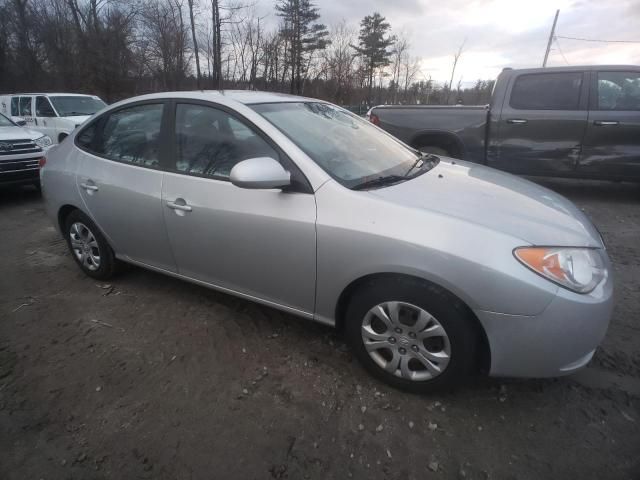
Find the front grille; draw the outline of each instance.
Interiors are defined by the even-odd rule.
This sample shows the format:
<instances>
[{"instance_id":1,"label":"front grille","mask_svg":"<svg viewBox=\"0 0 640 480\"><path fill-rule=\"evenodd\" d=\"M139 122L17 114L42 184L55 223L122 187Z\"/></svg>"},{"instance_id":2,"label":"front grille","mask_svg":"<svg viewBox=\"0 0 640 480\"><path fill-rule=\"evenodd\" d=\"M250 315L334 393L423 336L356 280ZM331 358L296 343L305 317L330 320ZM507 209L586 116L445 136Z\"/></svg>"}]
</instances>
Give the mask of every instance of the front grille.
<instances>
[{"instance_id":1,"label":"front grille","mask_svg":"<svg viewBox=\"0 0 640 480\"><path fill-rule=\"evenodd\" d=\"M19 139L17 140L0 140L0 158L4 156L23 154L36 153L41 153L42 149L36 145L34 141L29 139Z\"/></svg>"},{"instance_id":2,"label":"front grille","mask_svg":"<svg viewBox=\"0 0 640 480\"><path fill-rule=\"evenodd\" d=\"M36 157L38 158L34 158L15 160L0 160L0 175L12 174L13 173L34 170L38 170L40 157Z\"/></svg>"}]
</instances>

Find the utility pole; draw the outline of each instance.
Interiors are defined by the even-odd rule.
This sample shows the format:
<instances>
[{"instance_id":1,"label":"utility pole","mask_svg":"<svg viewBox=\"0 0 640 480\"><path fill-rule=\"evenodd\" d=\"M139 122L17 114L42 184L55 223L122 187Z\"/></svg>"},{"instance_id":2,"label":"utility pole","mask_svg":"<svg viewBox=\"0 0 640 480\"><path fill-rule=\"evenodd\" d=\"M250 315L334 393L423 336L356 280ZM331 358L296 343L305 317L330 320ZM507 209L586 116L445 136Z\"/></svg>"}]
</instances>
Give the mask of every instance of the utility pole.
<instances>
[{"instance_id":1,"label":"utility pole","mask_svg":"<svg viewBox=\"0 0 640 480\"><path fill-rule=\"evenodd\" d=\"M556 12L554 19L547 46L544 58L542 68L546 67L547 62L552 43L554 38L555 32L555 30L560 10L558 9Z\"/></svg>"}]
</instances>

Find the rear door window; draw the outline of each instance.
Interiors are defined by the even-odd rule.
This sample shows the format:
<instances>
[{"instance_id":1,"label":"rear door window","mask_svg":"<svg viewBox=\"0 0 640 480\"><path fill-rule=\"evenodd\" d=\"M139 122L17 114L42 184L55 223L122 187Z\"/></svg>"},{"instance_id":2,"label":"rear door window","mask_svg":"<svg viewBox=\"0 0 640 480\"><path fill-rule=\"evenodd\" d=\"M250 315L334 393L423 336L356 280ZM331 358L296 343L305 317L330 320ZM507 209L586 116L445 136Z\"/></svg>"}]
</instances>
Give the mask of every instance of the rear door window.
<instances>
[{"instance_id":1,"label":"rear door window","mask_svg":"<svg viewBox=\"0 0 640 480\"><path fill-rule=\"evenodd\" d=\"M640 72L598 72L597 87L597 110L617 110L636 111L640 110Z\"/></svg>"},{"instance_id":2,"label":"rear door window","mask_svg":"<svg viewBox=\"0 0 640 480\"><path fill-rule=\"evenodd\" d=\"M515 109L526 110L579 110L580 94L583 76L582 72L557 72L559 73L526 74L519 76L516 80L512 89L510 100L510 106Z\"/></svg>"},{"instance_id":3,"label":"rear door window","mask_svg":"<svg viewBox=\"0 0 640 480\"><path fill-rule=\"evenodd\" d=\"M136 105L120 109L101 117L98 122L92 122L79 133L76 140L78 146L110 160L152 168L159 168L160 156L159 152L160 136L164 105L164 103Z\"/></svg>"}]
</instances>

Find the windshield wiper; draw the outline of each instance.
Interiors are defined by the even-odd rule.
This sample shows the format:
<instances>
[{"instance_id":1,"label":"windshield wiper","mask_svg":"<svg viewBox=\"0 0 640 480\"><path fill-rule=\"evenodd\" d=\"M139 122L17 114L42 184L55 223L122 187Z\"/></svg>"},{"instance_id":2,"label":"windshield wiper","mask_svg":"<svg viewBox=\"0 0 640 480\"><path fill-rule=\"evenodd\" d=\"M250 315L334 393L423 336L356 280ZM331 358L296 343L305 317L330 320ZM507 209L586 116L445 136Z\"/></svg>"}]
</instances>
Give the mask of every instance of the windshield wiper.
<instances>
[{"instance_id":1,"label":"windshield wiper","mask_svg":"<svg viewBox=\"0 0 640 480\"><path fill-rule=\"evenodd\" d=\"M91 114L84 112L70 111L72 112L66 112L66 116L82 116L91 115Z\"/></svg>"},{"instance_id":2,"label":"windshield wiper","mask_svg":"<svg viewBox=\"0 0 640 480\"><path fill-rule=\"evenodd\" d=\"M404 175L406 177L418 166L421 161L420 169L428 162L431 164L429 168L433 168L438 160L438 157L430 153L422 153Z\"/></svg>"},{"instance_id":3,"label":"windshield wiper","mask_svg":"<svg viewBox=\"0 0 640 480\"><path fill-rule=\"evenodd\" d=\"M396 175L389 175L387 176L381 176L358 184L352 187L353 190L362 190L370 188L379 187L393 184L398 183L407 179L406 176Z\"/></svg>"}]
</instances>

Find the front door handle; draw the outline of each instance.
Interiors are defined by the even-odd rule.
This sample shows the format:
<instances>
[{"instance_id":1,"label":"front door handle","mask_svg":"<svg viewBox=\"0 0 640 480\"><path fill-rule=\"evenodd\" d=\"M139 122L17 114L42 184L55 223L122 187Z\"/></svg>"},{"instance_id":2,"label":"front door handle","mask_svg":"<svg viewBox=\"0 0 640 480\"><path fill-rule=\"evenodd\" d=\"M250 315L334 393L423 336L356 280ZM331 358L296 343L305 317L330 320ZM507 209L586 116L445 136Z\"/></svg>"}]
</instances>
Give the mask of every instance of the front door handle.
<instances>
[{"instance_id":1,"label":"front door handle","mask_svg":"<svg viewBox=\"0 0 640 480\"><path fill-rule=\"evenodd\" d=\"M88 182L82 183L79 185L86 190L88 192L98 191L99 189L97 185L90 180L86 181Z\"/></svg>"},{"instance_id":2,"label":"front door handle","mask_svg":"<svg viewBox=\"0 0 640 480\"><path fill-rule=\"evenodd\" d=\"M615 126L619 125L619 121L607 121L598 120L594 121L594 123L595 126Z\"/></svg>"},{"instance_id":3,"label":"front door handle","mask_svg":"<svg viewBox=\"0 0 640 480\"><path fill-rule=\"evenodd\" d=\"M167 201L166 204L168 208L182 212L190 212L192 211L192 207L186 204L186 202L182 199L180 198L175 201Z\"/></svg>"},{"instance_id":4,"label":"front door handle","mask_svg":"<svg viewBox=\"0 0 640 480\"><path fill-rule=\"evenodd\" d=\"M507 123L512 124L526 124L528 121L525 119L507 119Z\"/></svg>"}]
</instances>

